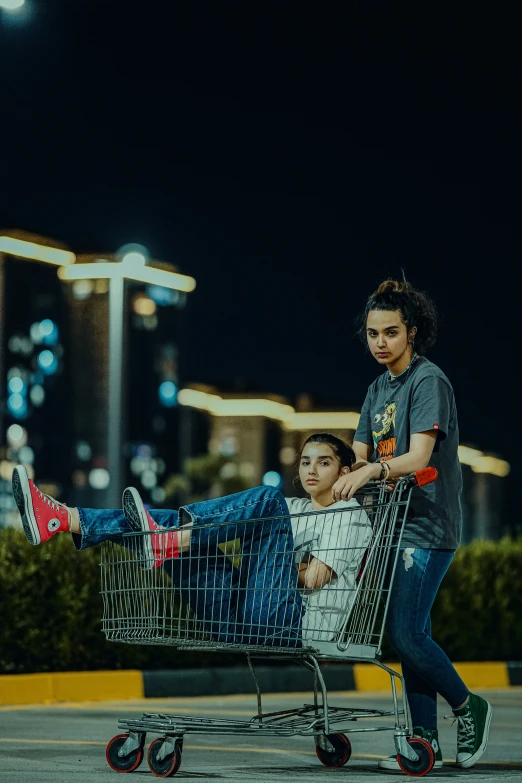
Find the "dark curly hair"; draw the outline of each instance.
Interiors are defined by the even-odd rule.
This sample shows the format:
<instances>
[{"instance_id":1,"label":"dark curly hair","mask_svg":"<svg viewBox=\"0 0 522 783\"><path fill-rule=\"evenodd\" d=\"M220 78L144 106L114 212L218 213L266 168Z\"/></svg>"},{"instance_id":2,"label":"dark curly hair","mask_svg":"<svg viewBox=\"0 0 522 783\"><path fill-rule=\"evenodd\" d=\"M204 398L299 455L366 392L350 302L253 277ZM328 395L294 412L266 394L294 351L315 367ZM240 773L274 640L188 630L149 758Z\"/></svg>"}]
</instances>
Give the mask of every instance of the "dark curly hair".
<instances>
[{"instance_id":1,"label":"dark curly hair","mask_svg":"<svg viewBox=\"0 0 522 783\"><path fill-rule=\"evenodd\" d=\"M399 311L408 331L415 327L415 350L417 354L424 355L431 346L435 343L437 335L438 317L436 307L430 298L424 293L415 289L407 280L400 281L389 279L381 283L377 289L370 296L363 311L357 319L357 331L363 343L367 344L366 326L368 314L372 310L378 310Z\"/></svg>"}]
</instances>

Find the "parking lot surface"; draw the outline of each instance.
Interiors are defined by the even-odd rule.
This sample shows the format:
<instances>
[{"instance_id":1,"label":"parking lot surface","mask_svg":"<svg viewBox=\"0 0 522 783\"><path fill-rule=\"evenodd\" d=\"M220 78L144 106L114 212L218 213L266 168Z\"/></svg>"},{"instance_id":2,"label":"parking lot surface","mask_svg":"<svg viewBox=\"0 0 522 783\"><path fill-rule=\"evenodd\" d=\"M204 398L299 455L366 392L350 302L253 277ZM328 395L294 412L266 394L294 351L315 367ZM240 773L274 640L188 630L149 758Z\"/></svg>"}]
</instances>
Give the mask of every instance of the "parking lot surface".
<instances>
[{"instance_id":1,"label":"parking lot surface","mask_svg":"<svg viewBox=\"0 0 522 783\"><path fill-rule=\"evenodd\" d=\"M248 721L256 712L254 696L224 696L175 699L152 699L135 701L69 703L0 708L0 783L81 783L107 783L118 780L118 774L108 767L105 757L106 744L118 731L118 717L140 717L142 712L160 712ZM378 777L406 777L401 773L378 771L377 760L393 752L392 732L371 732L349 734L353 751L350 762L340 769L325 768L317 759L313 739L309 737L270 737L187 735L181 765L175 780L255 781L270 783L284 777L288 783L307 783L336 778L356 783ZM515 781L522 780L522 745L521 738L522 688L512 688L501 691L482 691L493 705L493 721L488 749L482 761L470 770L462 770L454 766L456 727L442 717L450 711L444 702L440 702L440 742L446 764L442 769L432 771L427 777L441 781L453 779ZM385 693L330 693L331 705L386 709L391 708L391 697ZM273 711L310 702L310 694L273 694L265 697L264 710ZM139 781L154 780L145 759L129 780ZM358 728L382 725L383 719L353 723ZM158 735L147 736L147 743Z\"/></svg>"}]
</instances>

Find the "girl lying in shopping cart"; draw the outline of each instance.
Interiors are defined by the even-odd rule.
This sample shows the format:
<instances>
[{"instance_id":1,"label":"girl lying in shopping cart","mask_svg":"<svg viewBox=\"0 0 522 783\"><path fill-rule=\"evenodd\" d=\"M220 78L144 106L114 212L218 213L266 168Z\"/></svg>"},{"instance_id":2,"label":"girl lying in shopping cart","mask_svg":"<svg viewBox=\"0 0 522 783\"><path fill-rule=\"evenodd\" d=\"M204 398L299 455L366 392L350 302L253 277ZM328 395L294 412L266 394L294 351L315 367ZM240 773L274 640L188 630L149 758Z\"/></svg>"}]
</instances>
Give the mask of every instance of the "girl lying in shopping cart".
<instances>
[{"instance_id":1,"label":"girl lying in shopping cart","mask_svg":"<svg viewBox=\"0 0 522 783\"><path fill-rule=\"evenodd\" d=\"M28 541L36 546L60 532L70 532L78 551L111 539L135 549L140 568L150 570L163 566L205 630L216 640L231 643L299 647L305 639L329 640L335 637L353 597L362 559L371 539L371 527L368 517L356 499L333 502L332 487L342 474L348 473L355 461L354 451L339 438L327 433L319 433L309 437L304 444L299 459L299 480L308 497L285 499L279 491L270 487L257 487L236 494L184 506L179 511L146 509L136 489L128 487L123 494L123 510L90 509L69 507L42 493L28 476L24 466L16 467L13 474L13 491ZM234 558L228 557L223 544L240 539L240 554ZM140 534L121 539L127 533Z\"/></svg>"}]
</instances>

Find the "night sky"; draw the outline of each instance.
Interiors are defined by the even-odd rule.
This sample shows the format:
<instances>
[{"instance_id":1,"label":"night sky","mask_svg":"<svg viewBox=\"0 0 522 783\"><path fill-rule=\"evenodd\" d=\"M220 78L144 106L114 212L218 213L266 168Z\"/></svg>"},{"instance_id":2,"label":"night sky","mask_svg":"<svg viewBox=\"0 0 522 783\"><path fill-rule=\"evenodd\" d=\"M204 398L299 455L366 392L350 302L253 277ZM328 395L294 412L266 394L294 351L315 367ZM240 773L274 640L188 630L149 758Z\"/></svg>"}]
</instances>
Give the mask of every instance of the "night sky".
<instances>
[{"instance_id":1,"label":"night sky","mask_svg":"<svg viewBox=\"0 0 522 783\"><path fill-rule=\"evenodd\" d=\"M354 317L382 278L405 273L412 283L430 293L443 315L439 340L428 356L445 371L454 385L460 417L461 441L504 456L513 466L511 512L517 510L514 486L522 466L517 444L518 336L520 301L522 135L518 27L508 4L417 2L236 2L27 0L28 12L16 20L1 10L0 63L2 71L0 224L64 240L76 251L113 251L132 240L148 247L152 256L175 263L199 282L189 309L184 380L289 395L311 392L318 406L359 406L378 369L355 336Z\"/></svg>"}]
</instances>

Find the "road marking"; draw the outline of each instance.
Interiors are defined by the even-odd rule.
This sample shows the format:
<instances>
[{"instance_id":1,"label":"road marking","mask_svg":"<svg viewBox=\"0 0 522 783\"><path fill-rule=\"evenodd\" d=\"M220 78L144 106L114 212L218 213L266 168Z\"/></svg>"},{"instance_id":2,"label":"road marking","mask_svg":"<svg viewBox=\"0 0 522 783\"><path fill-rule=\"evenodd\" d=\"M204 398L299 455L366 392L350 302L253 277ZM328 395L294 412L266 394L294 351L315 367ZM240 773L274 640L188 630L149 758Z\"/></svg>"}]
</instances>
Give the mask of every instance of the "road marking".
<instances>
[{"instance_id":1,"label":"road marking","mask_svg":"<svg viewBox=\"0 0 522 783\"><path fill-rule=\"evenodd\" d=\"M36 744L68 745L83 745L106 746L106 742L92 741L68 740L33 739L19 738L0 738L0 743L13 743Z\"/></svg>"}]
</instances>

